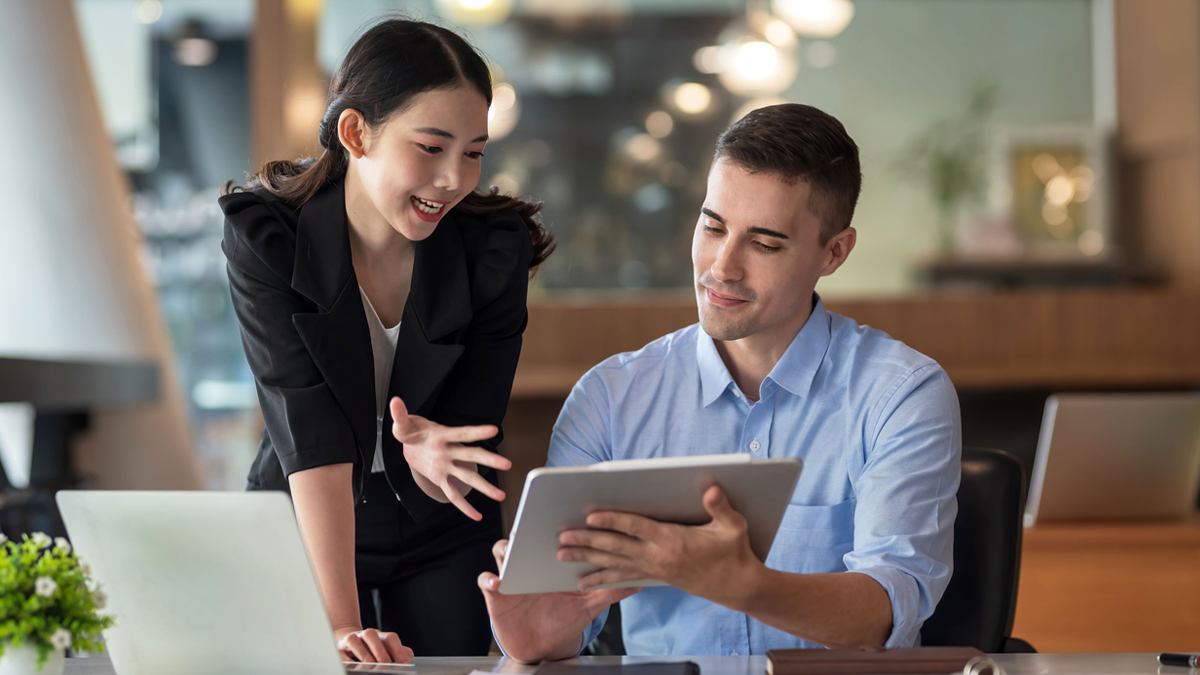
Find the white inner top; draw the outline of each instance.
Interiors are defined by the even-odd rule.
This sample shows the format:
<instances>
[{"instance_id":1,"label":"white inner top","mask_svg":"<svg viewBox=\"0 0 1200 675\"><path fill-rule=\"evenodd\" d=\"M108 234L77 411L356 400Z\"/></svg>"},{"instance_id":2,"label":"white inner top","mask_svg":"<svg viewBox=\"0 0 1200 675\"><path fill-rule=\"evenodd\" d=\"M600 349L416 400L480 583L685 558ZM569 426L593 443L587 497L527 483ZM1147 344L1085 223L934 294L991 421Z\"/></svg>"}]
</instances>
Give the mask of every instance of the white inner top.
<instances>
[{"instance_id":1,"label":"white inner top","mask_svg":"<svg viewBox=\"0 0 1200 675\"><path fill-rule=\"evenodd\" d=\"M374 457L371 468L372 473L383 472L382 442L383 426L391 373L393 366L400 327L400 322L390 328L385 327L372 305L365 291L359 286L362 298L370 335L374 362L374 374L377 408L377 432Z\"/></svg>"}]
</instances>

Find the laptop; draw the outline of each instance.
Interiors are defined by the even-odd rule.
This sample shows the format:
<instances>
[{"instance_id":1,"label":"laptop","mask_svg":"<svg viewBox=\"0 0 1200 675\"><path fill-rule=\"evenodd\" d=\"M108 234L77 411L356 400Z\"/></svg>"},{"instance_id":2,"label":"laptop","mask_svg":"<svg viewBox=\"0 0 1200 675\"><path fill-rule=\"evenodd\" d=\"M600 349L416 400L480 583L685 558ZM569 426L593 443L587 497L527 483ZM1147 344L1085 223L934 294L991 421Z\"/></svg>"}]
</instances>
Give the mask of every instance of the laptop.
<instances>
[{"instance_id":1,"label":"laptop","mask_svg":"<svg viewBox=\"0 0 1200 675\"><path fill-rule=\"evenodd\" d=\"M121 675L212 674L342 675L361 667L342 662L301 538L289 498L282 492L197 492L59 491L56 499L73 545L109 598L105 612L116 616L116 625L103 634L115 671ZM387 672L375 664L361 664L364 670ZM411 667L390 666L389 672L411 672Z\"/></svg>"},{"instance_id":2,"label":"laptop","mask_svg":"<svg viewBox=\"0 0 1200 675\"><path fill-rule=\"evenodd\" d=\"M1177 519L1186 517L1194 511L1200 486L1200 393L1125 393L1121 394L1054 394L1046 401L1024 520L1025 527L1047 521L1073 521L1111 519Z\"/></svg>"}]
</instances>

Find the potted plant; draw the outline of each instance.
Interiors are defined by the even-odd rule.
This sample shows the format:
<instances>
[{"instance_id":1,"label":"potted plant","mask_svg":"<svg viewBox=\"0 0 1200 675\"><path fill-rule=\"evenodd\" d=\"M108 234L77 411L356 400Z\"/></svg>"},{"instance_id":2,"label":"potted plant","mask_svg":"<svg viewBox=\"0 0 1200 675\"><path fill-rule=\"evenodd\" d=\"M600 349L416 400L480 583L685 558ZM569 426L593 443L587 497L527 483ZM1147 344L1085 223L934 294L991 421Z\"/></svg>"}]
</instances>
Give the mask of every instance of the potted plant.
<instances>
[{"instance_id":1,"label":"potted plant","mask_svg":"<svg viewBox=\"0 0 1200 675\"><path fill-rule=\"evenodd\" d=\"M21 542L11 541L0 533L0 675L59 675L63 669L64 649L71 648L78 651L102 652L101 632L114 624L113 617L100 614L106 603L106 598L90 575L90 568L79 560L65 538L53 539L41 532L23 536Z\"/></svg>"}]
</instances>

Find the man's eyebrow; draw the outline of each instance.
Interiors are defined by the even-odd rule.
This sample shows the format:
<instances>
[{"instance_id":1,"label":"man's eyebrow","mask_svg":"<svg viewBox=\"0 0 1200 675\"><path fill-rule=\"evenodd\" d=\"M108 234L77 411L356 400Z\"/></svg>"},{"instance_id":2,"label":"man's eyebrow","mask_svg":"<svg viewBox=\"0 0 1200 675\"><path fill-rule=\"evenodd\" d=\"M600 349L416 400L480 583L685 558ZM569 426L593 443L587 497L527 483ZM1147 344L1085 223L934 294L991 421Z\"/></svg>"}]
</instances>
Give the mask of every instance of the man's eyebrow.
<instances>
[{"instance_id":1,"label":"man's eyebrow","mask_svg":"<svg viewBox=\"0 0 1200 675\"><path fill-rule=\"evenodd\" d=\"M710 218L724 225L725 221L724 218L714 212L706 207L702 207L701 211Z\"/></svg>"},{"instance_id":2,"label":"man's eyebrow","mask_svg":"<svg viewBox=\"0 0 1200 675\"><path fill-rule=\"evenodd\" d=\"M428 134L446 138L452 140L456 138L451 132L441 129L433 127L426 127L415 129L416 132ZM470 141L473 143L486 142L489 138L487 134L484 134Z\"/></svg>"},{"instance_id":3,"label":"man's eyebrow","mask_svg":"<svg viewBox=\"0 0 1200 675\"><path fill-rule=\"evenodd\" d=\"M759 234L783 240L787 240L788 236L777 231L759 227L752 227L747 230L752 234Z\"/></svg>"},{"instance_id":4,"label":"man's eyebrow","mask_svg":"<svg viewBox=\"0 0 1200 675\"><path fill-rule=\"evenodd\" d=\"M752 234L758 234L784 240L790 239L788 236L780 232L760 227L753 227L748 229L748 232ZM702 213L725 226L725 220L719 215L706 207L701 208Z\"/></svg>"}]
</instances>

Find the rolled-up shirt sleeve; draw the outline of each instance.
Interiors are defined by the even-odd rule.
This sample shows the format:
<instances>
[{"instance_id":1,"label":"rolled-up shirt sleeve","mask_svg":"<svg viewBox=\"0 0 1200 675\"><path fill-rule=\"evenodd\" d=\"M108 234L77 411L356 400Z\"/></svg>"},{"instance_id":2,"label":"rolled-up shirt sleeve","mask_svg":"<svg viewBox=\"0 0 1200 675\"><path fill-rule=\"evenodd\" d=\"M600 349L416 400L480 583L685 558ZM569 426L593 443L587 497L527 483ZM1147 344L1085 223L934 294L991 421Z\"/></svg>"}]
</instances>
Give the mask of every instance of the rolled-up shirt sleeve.
<instances>
[{"instance_id":1,"label":"rolled-up shirt sleeve","mask_svg":"<svg viewBox=\"0 0 1200 675\"><path fill-rule=\"evenodd\" d=\"M934 363L918 369L898 384L868 421L861 467L852 480L857 500L854 521L854 549L843 557L848 571L866 574L877 581L887 592L892 606L893 626L886 647L916 646L922 624L932 614L951 578L953 562L953 526L957 511L956 495L961 475L961 429L956 392L945 372Z\"/></svg>"}]
</instances>

